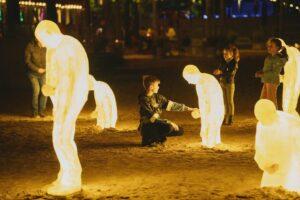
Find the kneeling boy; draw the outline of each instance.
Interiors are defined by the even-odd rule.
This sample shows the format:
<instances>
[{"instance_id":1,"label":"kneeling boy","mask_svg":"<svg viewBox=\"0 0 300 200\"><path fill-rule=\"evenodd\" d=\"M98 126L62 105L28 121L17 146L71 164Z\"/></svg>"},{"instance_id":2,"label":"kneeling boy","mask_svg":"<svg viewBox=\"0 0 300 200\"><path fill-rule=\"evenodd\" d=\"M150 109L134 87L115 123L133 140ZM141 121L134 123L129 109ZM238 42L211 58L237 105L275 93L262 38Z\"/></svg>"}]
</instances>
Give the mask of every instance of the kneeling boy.
<instances>
[{"instance_id":1,"label":"kneeling boy","mask_svg":"<svg viewBox=\"0 0 300 200\"><path fill-rule=\"evenodd\" d=\"M160 118L163 109L170 111L193 111L194 109L179 103L174 102L169 100L162 95L158 93L160 81L156 76L148 75L143 77L143 82L144 92L139 95L140 115L140 124L139 129L141 133L142 139L142 146L149 146L158 144L162 144L166 141L166 137L171 136L178 136L183 135L183 129L173 122L169 120Z\"/></svg>"}]
</instances>

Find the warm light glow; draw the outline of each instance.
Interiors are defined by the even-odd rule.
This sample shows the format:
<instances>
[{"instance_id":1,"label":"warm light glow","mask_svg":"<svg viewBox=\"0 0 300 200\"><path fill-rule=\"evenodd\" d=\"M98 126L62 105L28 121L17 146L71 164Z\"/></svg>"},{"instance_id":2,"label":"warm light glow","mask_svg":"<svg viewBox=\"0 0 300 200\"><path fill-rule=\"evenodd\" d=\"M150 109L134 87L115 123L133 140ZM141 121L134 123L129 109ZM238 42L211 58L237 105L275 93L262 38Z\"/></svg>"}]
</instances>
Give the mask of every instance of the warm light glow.
<instances>
[{"instance_id":1,"label":"warm light glow","mask_svg":"<svg viewBox=\"0 0 300 200\"><path fill-rule=\"evenodd\" d=\"M201 121L201 126L200 135L202 139L202 144L210 148L214 147L217 144L221 143L221 136L220 131L224 116L225 113L224 108L223 93L221 87L219 83L214 76L205 73L201 73L197 67L193 65L186 65L183 71L183 77L188 83L196 85L196 89L198 97L199 109ZM192 112L192 117L198 118L197 111Z\"/></svg>"},{"instance_id":2,"label":"warm light glow","mask_svg":"<svg viewBox=\"0 0 300 200\"><path fill-rule=\"evenodd\" d=\"M40 22L36 28L35 33L38 40L47 47L46 64L46 84L42 92L46 95L50 95L53 105L53 119L54 123L53 130L53 141L54 149L60 164L60 170L56 180L46 188L48 194L55 195L67 195L72 194L81 190L81 176L82 168L78 157L77 148L74 140L76 120L88 97L88 86L89 72L88 59L85 50L78 40L70 36L62 35L57 25L53 22L46 20ZM53 39L57 39L54 45L47 42Z\"/></svg>"},{"instance_id":3,"label":"warm light glow","mask_svg":"<svg viewBox=\"0 0 300 200\"><path fill-rule=\"evenodd\" d=\"M152 29L150 28L148 28L146 32L146 37L151 37L152 35Z\"/></svg>"},{"instance_id":4,"label":"warm light glow","mask_svg":"<svg viewBox=\"0 0 300 200\"><path fill-rule=\"evenodd\" d=\"M26 1L19 1L19 5L24 6L35 6L42 7L46 7L46 3L44 2L40 2Z\"/></svg>"},{"instance_id":5,"label":"warm light glow","mask_svg":"<svg viewBox=\"0 0 300 200\"><path fill-rule=\"evenodd\" d=\"M176 36L176 32L174 28L173 27L169 27L167 33L166 32L166 37L171 38L175 37Z\"/></svg>"},{"instance_id":6,"label":"warm light glow","mask_svg":"<svg viewBox=\"0 0 300 200\"><path fill-rule=\"evenodd\" d=\"M56 4L56 8L60 9L75 10L81 10L82 9L82 5L71 4L67 4L61 5L63 4Z\"/></svg>"},{"instance_id":7,"label":"warm light glow","mask_svg":"<svg viewBox=\"0 0 300 200\"><path fill-rule=\"evenodd\" d=\"M77 10L81 10L83 9L82 5L74 4L64 4L64 5L57 3L59 4L55 4L56 8L62 9ZM45 2L41 2L25 1L19 1L19 5L24 6L33 6L42 7L46 7L47 4ZM0 0L0 3L6 3L6 0Z\"/></svg>"},{"instance_id":8,"label":"warm light glow","mask_svg":"<svg viewBox=\"0 0 300 200\"><path fill-rule=\"evenodd\" d=\"M97 116L97 125L101 128L99 129L111 128L115 128L117 119L117 106L114 94L112 90L109 86L109 85L104 82L98 81L95 80L93 76L90 75L89 82L90 80L90 90L94 90L94 95L96 104L96 108L93 112L92 117L93 115Z\"/></svg>"},{"instance_id":9,"label":"warm light glow","mask_svg":"<svg viewBox=\"0 0 300 200\"><path fill-rule=\"evenodd\" d=\"M254 158L260 169L264 171L261 182L261 187L276 187L281 186L286 189L292 191L300 192L300 134L299 136L300 128L300 118L282 111L277 111L273 102L266 99L261 99L256 103L254 111L256 117L258 121L256 131L255 150L256 150Z\"/></svg>"},{"instance_id":10,"label":"warm light glow","mask_svg":"<svg viewBox=\"0 0 300 200\"><path fill-rule=\"evenodd\" d=\"M288 60L285 65L284 67L283 86L283 99L282 106L284 111L294 115L299 116L298 112L296 111L298 102L298 100L300 93L300 53L298 49L292 46L290 46L286 45L284 41L281 38L282 45L286 48L288 56Z\"/></svg>"}]
</instances>

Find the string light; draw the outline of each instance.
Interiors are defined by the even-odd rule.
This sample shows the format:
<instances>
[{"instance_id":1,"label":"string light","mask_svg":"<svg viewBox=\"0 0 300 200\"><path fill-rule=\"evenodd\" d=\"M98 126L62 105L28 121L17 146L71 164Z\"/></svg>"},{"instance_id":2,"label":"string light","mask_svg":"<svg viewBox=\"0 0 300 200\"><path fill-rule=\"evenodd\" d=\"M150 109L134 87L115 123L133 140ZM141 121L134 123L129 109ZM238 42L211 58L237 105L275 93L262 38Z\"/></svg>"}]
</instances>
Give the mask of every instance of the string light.
<instances>
[{"instance_id":1,"label":"string light","mask_svg":"<svg viewBox=\"0 0 300 200\"><path fill-rule=\"evenodd\" d=\"M65 4L63 5L58 3L58 4L54 5L57 6L55 7L60 9L77 10L82 10L83 8L83 6L82 5L74 4ZM25 1L19 1L19 5L24 6L42 7L46 7L47 4L45 2L41 2ZM6 3L6 0L0 0L0 3Z\"/></svg>"},{"instance_id":2,"label":"string light","mask_svg":"<svg viewBox=\"0 0 300 200\"><path fill-rule=\"evenodd\" d=\"M293 9L294 9L298 11L300 11L300 7L297 5L292 4L294 3L288 3L284 1L282 4L284 4L282 5ZM276 0L268 0L271 2L275 3L278 1Z\"/></svg>"}]
</instances>

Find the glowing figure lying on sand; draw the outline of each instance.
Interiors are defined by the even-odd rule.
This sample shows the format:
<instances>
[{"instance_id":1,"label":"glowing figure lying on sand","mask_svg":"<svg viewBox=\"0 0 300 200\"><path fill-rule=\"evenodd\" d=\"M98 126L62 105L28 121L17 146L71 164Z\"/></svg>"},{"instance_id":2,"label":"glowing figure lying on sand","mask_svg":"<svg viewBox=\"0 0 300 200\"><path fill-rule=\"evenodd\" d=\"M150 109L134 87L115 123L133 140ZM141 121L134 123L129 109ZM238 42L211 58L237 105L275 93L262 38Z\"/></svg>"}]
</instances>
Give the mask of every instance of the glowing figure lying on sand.
<instances>
[{"instance_id":1,"label":"glowing figure lying on sand","mask_svg":"<svg viewBox=\"0 0 300 200\"><path fill-rule=\"evenodd\" d=\"M272 187L281 186L288 190L293 191L300 192L300 119L297 117L288 113L276 110L274 103L266 99L261 99L256 103L254 111L256 117L258 121L257 125L255 146L256 152L254 158L260 169L264 171L261 183L261 187Z\"/></svg>"},{"instance_id":2,"label":"glowing figure lying on sand","mask_svg":"<svg viewBox=\"0 0 300 200\"><path fill-rule=\"evenodd\" d=\"M88 86L89 70L88 59L85 50L78 40L70 36L62 35L57 25L51 21L45 20L40 22L36 28L35 33L36 38L47 48L46 84L42 90L46 96L50 96L53 103L53 117L54 122L53 133L53 145L60 164L60 170L56 181L55 181L47 187L47 193L53 195L68 195L77 192L81 190L81 176L82 168L78 157L77 148L74 140L76 120L87 99L89 90Z\"/></svg>"},{"instance_id":3,"label":"glowing figure lying on sand","mask_svg":"<svg viewBox=\"0 0 300 200\"><path fill-rule=\"evenodd\" d=\"M201 128L200 135L202 139L202 144L210 148L215 146L217 144L221 143L221 138L220 131L221 127L224 117L224 106L223 95L221 87L219 83L214 76L205 73L201 73L197 67L193 65L186 65L183 71L183 76L186 81L190 84L196 85L196 91L197 91L199 107L201 120ZM195 118L198 113L192 113Z\"/></svg>"},{"instance_id":4,"label":"glowing figure lying on sand","mask_svg":"<svg viewBox=\"0 0 300 200\"><path fill-rule=\"evenodd\" d=\"M292 46L290 46L286 45L284 41L281 38L282 46L286 48L288 56L288 60L285 65L284 67L283 86L283 99L282 106L284 111L293 114L297 116L299 116L298 112L296 110L298 102L298 100L300 92L300 53L298 49Z\"/></svg>"},{"instance_id":5,"label":"glowing figure lying on sand","mask_svg":"<svg viewBox=\"0 0 300 200\"><path fill-rule=\"evenodd\" d=\"M94 94L96 105L96 107L92 114L93 117L93 115L97 115L97 125L101 128L99 129L111 128L115 128L117 119L117 107L115 97L113 92L109 86L109 85L104 82L98 81L96 81L94 77L90 75L89 79L90 83L90 90L94 90Z\"/></svg>"}]
</instances>

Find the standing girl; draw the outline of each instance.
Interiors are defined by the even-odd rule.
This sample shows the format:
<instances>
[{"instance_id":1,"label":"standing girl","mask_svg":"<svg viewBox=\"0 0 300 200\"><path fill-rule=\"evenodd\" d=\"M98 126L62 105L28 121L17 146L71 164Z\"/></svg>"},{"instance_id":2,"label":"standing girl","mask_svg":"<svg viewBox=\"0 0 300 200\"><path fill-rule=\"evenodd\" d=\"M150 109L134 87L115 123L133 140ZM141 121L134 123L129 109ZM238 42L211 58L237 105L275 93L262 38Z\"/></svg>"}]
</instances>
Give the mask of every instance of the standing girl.
<instances>
[{"instance_id":1,"label":"standing girl","mask_svg":"<svg viewBox=\"0 0 300 200\"><path fill-rule=\"evenodd\" d=\"M236 71L237 73L239 58L240 60L238 49L234 46L228 46L223 49L223 57L221 61L220 65L218 69L214 70L213 74L219 76L220 84L222 88L223 92L224 101L225 107L225 116L223 124L226 125L231 125L233 121L234 111L234 102L235 82L234 82Z\"/></svg>"},{"instance_id":2,"label":"standing girl","mask_svg":"<svg viewBox=\"0 0 300 200\"><path fill-rule=\"evenodd\" d=\"M276 38L272 38L267 41L267 50L269 54L265 59L263 69L260 71L256 72L255 77L260 78L263 84L260 99L268 99L272 101L276 106L277 109L277 89L280 83L280 73L286 62L288 57L286 51L286 50L282 45L281 41Z\"/></svg>"}]
</instances>

